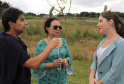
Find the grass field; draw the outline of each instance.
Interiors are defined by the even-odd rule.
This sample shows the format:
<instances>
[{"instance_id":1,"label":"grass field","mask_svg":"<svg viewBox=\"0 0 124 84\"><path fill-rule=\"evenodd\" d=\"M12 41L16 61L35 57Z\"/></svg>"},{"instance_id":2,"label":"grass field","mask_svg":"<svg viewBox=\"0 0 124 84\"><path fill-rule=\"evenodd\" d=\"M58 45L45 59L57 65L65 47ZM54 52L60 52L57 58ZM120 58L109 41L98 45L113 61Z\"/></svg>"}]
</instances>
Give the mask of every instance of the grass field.
<instances>
[{"instance_id":1,"label":"grass field","mask_svg":"<svg viewBox=\"0 0 124 84\"><path fill-rule=\"evenodd\" d=\"M93 55L99 43L103 38L103 35L100 34L97 28L97 22L86 22L83 20L68 19L66 22L67 22L67 25L65 25L65 21L61 19L60 21L63 28L61 32L59 37L64 38L66 39L66 35L65 31L67 26L67 36L68 34L67 42L69 47L70 53L73 58L73 60L72 65L74 70L74 74L70 76L66 76L68 77L68 84L88 84L88 79L90 70L90 66L92 62L93 58ZM28 53L33 57L37 43L42 39L46 38L47 37L45 33L44 32L43 25L45 21L46 20L42 18L40 19L29 19L27 20L28 24L27 27L26 32L19 36L27 45L28 49ZM2 28L1 19L0 21L0 31L3 31L3 26ZM37 81L32 79L32 83L30 84L37 84ZM123 20L124 22L124 19L122 19Z\"/></svg>"},{"instance_id":2,"label":"grass field","mask_svg":"<svg viewBox=\"0 0 124 84\"><path fill-rule=\"evenodd\" d=\"M102 40L103 36L99 33L96 24L97 26L97 22L91 22L79 21L71 20L67 20L67 25L66 27L65 23L62 19L62 21L60 21L63 28L59 36L61 38L65 38L66 40L66 35L65 30L66 32L66 28L67 26L67 32L68 38L67 36L67 41L69 48L71 54L73 58L82 59L92 59L94 53L100 41ZM27 20L28 23L26 32L21 35L20 36L25 43L27 44L28 48L28 50L29 54L33 54L35 50L36 46L39 40L43 39L47 37L45 33L44 34L43 24L45 20L39 20L35 19L33 20Z\"/></svg>"},{"instance_id":3,"label":"grass field","mask_svg":"<svg viewBox=\"0 0 124 84\"><path fill-rule=\"evenodd\" d=\"M67 20L68 40L67 38L67 40L71 56L73 57L73 60L72 65L74 70L74 74L70 76L66 76L68 77L68 84L88 84L88 79L90 70L90 66L92 62L93 56L94 53L99 43L103 37L102 36L98 31L97 28L97 22L87 22L83 21ZM36 19L34 20L27 20L28 23L26 32L24 33L20 36L24 41L27 45L28 46L28 50L29 54L33 57L34 52L37 44L39 40L46 38L46 34L44 33L43 24L45 20L40 20ZM66 30L65 21L63 20L60 21L63 28L60 34L61 39L66 37L65 30ZM32 79L32 84L37 84L37 81Z\"/></svg>"},{"instance_id":4,"label":"grass field","mask_svg":"<svg viewBox=\"0 0 124 84\"><path fill-rule=\"evenodd\" d=\"M70 84L89 84L88 80L90 69L89 69L92 62L91 60L83 60L73 59L72 65L74 72L74 74L70 76L68 74L67 79L67 83ZM32 79L32 83L30 84L37 84L37 81Z\"/></svg>"},{"instance_id":5,"label":"grass field","mask_svg":"<svg viewBox=\"0 0 124 84\"><path fill-rule=\"evenodd\" d=\"M74 74L70 76L66 76L68 77L68 84L88 84L88 79L90 68L91 62L92 64L93 55L100 41L102 40L103 36L99 33L96 24L97 26L97 22L86 22L82 20L83 21L71 20L67 20L67 25L66 27L65 22L64 20L60 20L61 24L63 27L62 31L61 32L59 37L67 39L66 38L66 34L65 32L67 26L67 32L68 37L67 42L69 47L70 53L73 58L73 60L72 65L74 70ZM27 27L26 32L19 36L27 45L28 49L28 53L33 57L37 43L42 39L46 38L47 37L45 33L44 34L43 24L45 20L43 19L30 19L32 20L27 20L28 24ZM32 84L37 84L37 81L32 79ZM2 25L0 22L0 31L2 31L3 30Z\"/></svg>"},{"instance_id":6,"label":"grass field","mask_svg":"<svg viewBox=\"0 0 124 84\"><path fill-rule=\"evenodd\" d=\"M80 60L74 59L72 65L74 70L74 74L70 76L68 76L68 84L88 84L89 82L88 83L89 72L90 72L89 68L92 62L93 61L84 60Z\"/></svg>"}]
</instances>

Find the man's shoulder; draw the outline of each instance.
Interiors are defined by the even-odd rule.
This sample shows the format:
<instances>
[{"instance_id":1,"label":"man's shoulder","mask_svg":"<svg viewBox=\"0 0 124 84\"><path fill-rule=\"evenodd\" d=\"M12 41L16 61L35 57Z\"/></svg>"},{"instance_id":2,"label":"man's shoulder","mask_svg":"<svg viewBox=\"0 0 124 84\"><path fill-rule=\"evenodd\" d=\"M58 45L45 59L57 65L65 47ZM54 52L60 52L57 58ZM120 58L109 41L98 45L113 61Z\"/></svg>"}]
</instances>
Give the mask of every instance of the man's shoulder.
<instances>
[{"instance_id":1,"label":"man's shoulder","mask_svg":"<svg viewBox=\"0 0 124 84\"><path fill-rule=\"evenodd\" d=\"M7 40L0 37L0 50L8 50L13 51L11 50L16 50L20 51L20 49L18 48L21 48L17 45L16 45L14 41Z\"/></svg>"},{"instance_id":2,"label":"man's shoulder","mask_svg":"<svg viewBox=\"0 0 124 84\"><path fill-rule=\"evenodd\" d=\"M1 48L5 47L8 48L12 48L13 47L14 48L19 49L20 45L19 44L15 39L7 36L0 36L0 46Z\"/></svg>"},{"instance_id":3,"label":"man's shoulder","mask_svg":"<svg viewBox=\"0 0 124 84\"><path fill-rule=\"evenodd\" d=\"M4 45L10 45L14 44L14 41L10 40L0 37L0 44L2 45L6 44Z\"/></svg>"}]
</instances>

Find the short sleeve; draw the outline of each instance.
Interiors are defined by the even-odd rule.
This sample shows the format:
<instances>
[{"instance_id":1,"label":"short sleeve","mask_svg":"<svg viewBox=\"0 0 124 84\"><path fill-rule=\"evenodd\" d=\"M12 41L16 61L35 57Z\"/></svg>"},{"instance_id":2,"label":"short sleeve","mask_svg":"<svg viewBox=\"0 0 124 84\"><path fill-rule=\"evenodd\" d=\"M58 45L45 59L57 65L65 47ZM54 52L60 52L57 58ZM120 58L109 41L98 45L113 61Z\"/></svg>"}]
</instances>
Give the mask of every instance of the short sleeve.
<instances>
[{"instance_id":1,"label":"short sleeve","mask_svg":"<svg viewBox=\"0 0 124 84\"><path fill-rule=\"evenodd\" d=\"M22 66L27 60L31 58L29 54L23 49L21 49L21 53L19 61L19 64Z\"/></svg>"}]
</instances>

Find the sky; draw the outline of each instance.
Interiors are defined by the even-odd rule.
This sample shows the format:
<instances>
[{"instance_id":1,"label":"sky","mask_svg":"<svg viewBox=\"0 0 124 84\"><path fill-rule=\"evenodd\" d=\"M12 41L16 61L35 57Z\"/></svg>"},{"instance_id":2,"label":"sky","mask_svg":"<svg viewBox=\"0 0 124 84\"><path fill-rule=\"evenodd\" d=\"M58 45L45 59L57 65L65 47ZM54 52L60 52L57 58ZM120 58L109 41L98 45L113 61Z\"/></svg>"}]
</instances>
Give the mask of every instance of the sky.
<instances>
[{"instance_id":1,"label":"sky","mask_svg":"<svg viewBox=\"0 0 124 84\"><path fill-rule=\"evenodd\" d=\"M104 10L104 6L107 5L107 10L117 11L120 12L124 12L124 0L72 0L70 11L69 10L69 5L70 7L69 1L71 0L65 0L63 1L68 1L67 4L64 4L65 8L64 13L68 13L68 11L71 13L79 13L84 11L87 12L95 12L99 13L103 11ZM42 13L49 14L50 9L52 8L50 7L54 5L57 10L60 10L56 2L56 0L1 0L1 1L5 1L9 3L12 6L20 9L26 13L30 12L33 13L37 14L37 15ZM56 11L52 12L55 14L58 14L58 12ZM60 6L62 7L61 3ZM61 1L63 0L58 0ZM49 3L47 2L49 1ZM51 6L50 5L51 3Z\"/></svg>"}]
</instances>

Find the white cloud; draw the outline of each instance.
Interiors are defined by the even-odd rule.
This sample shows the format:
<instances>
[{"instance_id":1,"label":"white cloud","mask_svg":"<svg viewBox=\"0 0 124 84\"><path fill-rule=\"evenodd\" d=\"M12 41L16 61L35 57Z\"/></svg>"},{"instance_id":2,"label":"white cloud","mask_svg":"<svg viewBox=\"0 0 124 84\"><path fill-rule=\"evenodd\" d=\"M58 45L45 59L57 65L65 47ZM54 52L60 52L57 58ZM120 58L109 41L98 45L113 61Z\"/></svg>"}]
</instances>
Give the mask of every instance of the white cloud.
<instances>
[{"instance_id":1,"label":"white cloud","mask_svg":"<svg viewBox=\"0 0 124 84\"><path fill-rule=\"evenodd\" d=\"M107 5L108 9L107 7L108 11L110 9L112 9L112 11L117 11L124 12L124 4L123 6L124 0L72 0L72 3L70 12L73 13L79 13L83 11L92 12L102 12L104 9L104 5ZM9 3L14 7L16 7L22 10L27 13L27 12L31 12L37 14L44 13L48 14L50 9L51 8L47 2L47 0L2 0L0 1L5 1ZM48 0L53 2L50 2L55 5L58 5L53 1L57 1L55 0ZM67 8L66 12L68 10Z\"/></svg>"}]
</instances>

